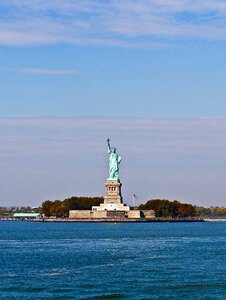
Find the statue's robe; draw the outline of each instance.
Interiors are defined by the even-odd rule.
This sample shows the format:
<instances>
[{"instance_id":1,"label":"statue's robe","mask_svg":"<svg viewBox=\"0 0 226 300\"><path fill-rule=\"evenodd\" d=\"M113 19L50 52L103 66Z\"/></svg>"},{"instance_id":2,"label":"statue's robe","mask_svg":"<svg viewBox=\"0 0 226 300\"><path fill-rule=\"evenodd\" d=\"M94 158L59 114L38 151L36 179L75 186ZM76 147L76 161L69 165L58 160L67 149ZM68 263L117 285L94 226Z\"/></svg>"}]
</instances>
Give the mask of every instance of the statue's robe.
<instances>
[{"instance_id":1,"label":"statue's robe","mask_svg":"<svg viewBox=\"0 0 226 300\"><path fill-rule=\"evenodd\" d=\"M108 150L109 158L109 179L119 179L119 164L121 160L121 157L111 149Z\"/></svg>"}]
</instances>

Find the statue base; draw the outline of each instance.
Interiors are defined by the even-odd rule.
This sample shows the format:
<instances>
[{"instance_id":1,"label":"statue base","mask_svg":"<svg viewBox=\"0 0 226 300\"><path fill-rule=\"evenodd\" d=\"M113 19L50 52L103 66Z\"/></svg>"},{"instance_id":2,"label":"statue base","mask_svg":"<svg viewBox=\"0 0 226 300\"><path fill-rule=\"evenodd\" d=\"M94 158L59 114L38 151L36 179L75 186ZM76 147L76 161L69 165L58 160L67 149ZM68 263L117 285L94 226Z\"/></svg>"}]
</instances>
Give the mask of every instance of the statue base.
<instances>
[{"instance_id":1,"label":"statue base","mask_svg":"<svg viewBox=\"0 0 226 300\"><path fill-rule=\"evenodd\" d=\"M115 179L108 179L105 185L106 187L105 195L104 199L104 203L99 206L94 206L93 205L92 210L97 210L122 211L129 211L130 209L130 207L123 204L123 200L121 194L121 187L122 185L119 180Z\"/></svg>"}]
</instances>

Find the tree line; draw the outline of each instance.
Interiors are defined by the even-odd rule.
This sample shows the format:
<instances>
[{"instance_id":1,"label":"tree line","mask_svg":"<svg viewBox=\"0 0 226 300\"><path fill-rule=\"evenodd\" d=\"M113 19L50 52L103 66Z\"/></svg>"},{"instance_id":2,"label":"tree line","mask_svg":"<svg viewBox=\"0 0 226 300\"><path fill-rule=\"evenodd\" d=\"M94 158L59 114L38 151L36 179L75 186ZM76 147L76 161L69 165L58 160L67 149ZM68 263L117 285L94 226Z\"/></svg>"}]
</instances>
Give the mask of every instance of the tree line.
<instances>
[{"instance_id":1,"label":"tree line","mask_svg":"<svg viewBox=\"0 0 226 300\"><path fill-rule=\"evenodd\" d=\"M195 207L197 214L202 216L205 217L214 217L212 218L217 217L215 218L220 217L226 217L226 207L207 207L209 208L203 207L197 207L196 208Z\"/></svg>"},{"instance_id":2,"label":"tree line","mask_svg":"<svg viewBox=\"0 0 226 300\"><path fill-rule=\"evenodd\" d=\"M182 203L176 200L172 201L167 200L163 199L152 199L154 200L150 200L145 204L141 204L138 208L138 209L143 210L154 210L157 218L182 218L193 217L197 216L196 210L194 205Z\"/></svg>"},{"instance_id":3,"label":"tree line","mask_svg":"<svg viewBox=\"0 0 226 300\"><path fill-rule=\"evenodd\" d=\"M61 217L68 217L70 210L91 210L93 206L98 206L105 201L103 197L78 197L74 196L63 200L47 200L42 203L41 207L31 208L30 206L24 207L0 207L0 217L11 217L16 212L39 212L43 214L48 217L52 216ZM178 200L171 201L164 199L151 199L153 200L148 200L145 204L141 204L137 209L142 210L154 210L157 218L175 218L200 217L219 217L226 218L226 207L209 207L207 208L179 202Z\"/></svg>"},{"instance_id":4,"label":"tree line","mask_svg":"<svg viewBox=\"0 0 226 300\"><path fill-rule=\"evenodd\" d=\"M37 207L33 208L29 206L21 206L19 207L14 206L10 207L0 207L0 217L12 217L14 213L29 212L40 212L41 208L42 207Z\"/></svg>"},{"instance_id":5,"label":"tree line","mask_svg":"<svg viewBox=\"0 0 226 300\"><path fill-rule=\"evenodd\" d=\"M47 200L43 202L41 207L41 211L44 215L48 217L51 216L61 217L65 216L66 218L69 214L69 210L91 210L93 205L94 206L98 206L105 201L103 197L77 197L73 196L75 197L68 198L62 201L60 200L50 201L52 200Z\"/></svg>"},{"instance_id":6,"label":"tree line","mask_svg":"<svg viewBox=\"0 0 226 300\"><path fill-rule=\"evenodd\" d=\"M58 200L52 201L48 200L43 202L41 207L41 211L46 217L52 216L61 217L65 216L66 218L69 214L69 210L91 210L93 206L98 206L105 201L103 197L72 197L66 199L62 201ZM157 199L153 200L149 200L146 204L142 204L137 208L140 210L154 210L156 214L156 217L161 218L180 218L193 217L198 216L194 205L181 203L178 201L173 201Z\"/></svg>"}]
</instances>

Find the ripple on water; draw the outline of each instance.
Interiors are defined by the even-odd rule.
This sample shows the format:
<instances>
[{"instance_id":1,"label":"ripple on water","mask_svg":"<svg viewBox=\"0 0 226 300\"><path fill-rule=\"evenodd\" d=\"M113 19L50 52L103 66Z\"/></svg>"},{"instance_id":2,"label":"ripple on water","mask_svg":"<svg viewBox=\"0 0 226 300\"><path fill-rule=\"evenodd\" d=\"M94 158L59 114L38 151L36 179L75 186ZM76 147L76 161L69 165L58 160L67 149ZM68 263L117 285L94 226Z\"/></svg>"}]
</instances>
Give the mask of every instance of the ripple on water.
<instances>
[{"instance_id":1,"label":"ripple on water","mask_svg":"<svg viewBox=\"0 0 226 300\"><path fill-rule=\"evenodd\" d=\"M20 222L8 222L7 226L0 223L0 247L1 269L0 278L1 282L0 289L0 299L114 299L226 299L225 271L226 267L226 224L169 224L138 224L118 224L114 227L107 224L78 224L68 223L44 224Z\"/></svg>"}]
</instances>

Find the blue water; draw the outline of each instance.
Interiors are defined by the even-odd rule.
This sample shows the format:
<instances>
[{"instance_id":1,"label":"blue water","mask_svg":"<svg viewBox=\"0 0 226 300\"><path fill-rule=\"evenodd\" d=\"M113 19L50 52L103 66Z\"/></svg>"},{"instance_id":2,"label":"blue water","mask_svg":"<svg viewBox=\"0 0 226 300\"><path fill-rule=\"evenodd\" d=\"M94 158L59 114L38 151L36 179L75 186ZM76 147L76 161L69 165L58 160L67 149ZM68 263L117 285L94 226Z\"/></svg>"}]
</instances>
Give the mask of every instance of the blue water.
<instances>
[{"instance_id":1,"label":"blue water","mask_svg":"<svg viewBox=\"0 0 226 300\"><path fill-rule=\"evenodd\" d=\"M103 223L52 223L8 222L0 222L0 299L226 299L226 223Z\"/></svg>"}]
</instances>

